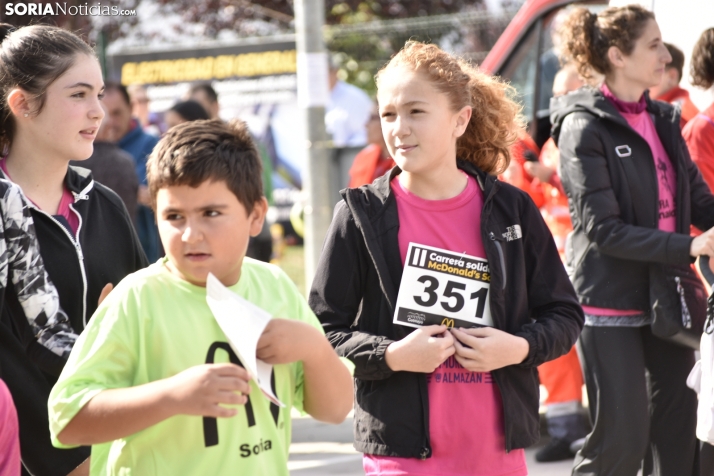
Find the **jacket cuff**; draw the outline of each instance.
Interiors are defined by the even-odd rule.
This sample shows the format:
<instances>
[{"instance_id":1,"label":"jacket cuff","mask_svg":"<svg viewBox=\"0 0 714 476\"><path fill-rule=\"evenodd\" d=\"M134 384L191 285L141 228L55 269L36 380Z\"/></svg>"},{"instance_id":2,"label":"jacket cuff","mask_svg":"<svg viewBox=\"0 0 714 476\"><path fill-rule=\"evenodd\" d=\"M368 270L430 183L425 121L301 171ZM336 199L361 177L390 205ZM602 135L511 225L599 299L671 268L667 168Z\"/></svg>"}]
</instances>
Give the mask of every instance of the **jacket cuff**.
<instances>
[{"instance_id":1,"label":"jacket cuff","mask_svg":"<svg viewBox=\"0 0 714 476\"><path fill-rule=\"evenodd\" d=\"M690 256L690 252L691 244L694 238L689 235L675 233L671 233L668 239L667 246L667 256L669 264L690 265L696 259Z\"/></svg>"},{"instance_id":2,"label":"jacket cuff","mask_svg":"<svg viewBox=\"0 0 714 476\"><path fill-rule=\"evenodd\" d=\"M524 338L528 342L529 348L528 355L518 366L526 368L531 368L535 367L541 363L537 361L536 355L538 355L540 350L537 345L537 342L531 334L523 332L515 333L516 336Z\"/></svg>"},{"instance_id":3,"label":"jacket cuff","mask_svg":"<svg viewBox=\"0 0 714 476\"><path fill-rule=\"evenodd\" d=\"M374 354L376 361L380 374L384 375L384 378L391 376L394 372L387 364L385 355L387 347L396 341L384 338L378 345L375 350Z\"/></svg>"}]
</instances>

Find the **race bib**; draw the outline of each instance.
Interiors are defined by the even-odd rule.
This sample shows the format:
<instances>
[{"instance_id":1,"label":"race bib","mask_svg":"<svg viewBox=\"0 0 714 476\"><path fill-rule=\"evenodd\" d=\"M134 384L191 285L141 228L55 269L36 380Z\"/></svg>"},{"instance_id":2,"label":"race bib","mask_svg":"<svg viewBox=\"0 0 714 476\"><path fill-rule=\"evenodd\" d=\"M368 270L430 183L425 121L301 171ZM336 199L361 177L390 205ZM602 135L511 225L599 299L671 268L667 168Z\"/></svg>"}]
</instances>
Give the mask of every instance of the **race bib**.
<instances>
[{"instance_id":1,"label":"race bib","mask_svg":"<svg viewBox=\"0 0 714 476\"><path fill-rule=\"evenodd\" d=\"M413 327L444 324L450 327L470 327L493 326L489 303L490 275L488 260L424 245L410 243L400 285L393 322L397 324Z\"/></svg>"}]
</instances>

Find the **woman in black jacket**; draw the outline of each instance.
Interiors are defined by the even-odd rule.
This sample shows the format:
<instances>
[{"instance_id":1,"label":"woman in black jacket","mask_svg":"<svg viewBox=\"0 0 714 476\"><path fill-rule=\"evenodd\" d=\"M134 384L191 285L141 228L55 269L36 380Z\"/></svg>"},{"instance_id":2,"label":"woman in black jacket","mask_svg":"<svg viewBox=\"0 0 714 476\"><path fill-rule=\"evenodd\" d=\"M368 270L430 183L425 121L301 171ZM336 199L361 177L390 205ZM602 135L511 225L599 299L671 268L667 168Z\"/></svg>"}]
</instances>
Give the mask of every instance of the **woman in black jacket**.
<instances>
[{"instance_id":1,"label":"woman in black jacket","mask_svg":"<svg viewBox=\"0 0 714 476\"><path fill-rule=\"evenodd\" d=\"M594 428L576 458L573 475L635 475L645 459L645 474L693 475L696 456L695 422L696 396L684 383L693 363L693 351L657 338L651 332L650 304L653 270L689 266L696 256L714 254L714 199L689 155L679 129L679 112L668 104L651 101L645 90L658 83L670 57L652 13L637 5L608 9L596 15L583 8L573 12L564 26L565 54L575 62L581 74L587 78L594 71L605 76L600 88L585 88L553 100L551 107L553 133L561 153L560 177L568 196L574 230L565 249L575 288L586 315L585 327L579 342ZM690 223L707 232L693 240L689 235Z\"/></svg>"},{"instance_id":2,"label":"woman in black jacket","mask_svg":"<svg viewBox=\"0 0 714 476\"><path fill-rule=\"evenodd\" d=\"M60 304L75 332L80 333L97 306L100 295L128 274L143 267L147 264L126 209L118 196L102 185L94 182L88 170L69 166L69 160L86 160L92 153L92 143L104 114L100 102L104 86L100 68L93 50L77 36L61 28L35 25L12 31L3 27L0 48L0 141L2 177L17 183L29 201L42 256L48 273L58 292ZM16 289L8 288L0 319L0 365L18 411L23 465L33 475L64 476L78 468L78 474L86 474L87 465L77 468L89 457L89 448L62 450L53 448L50 442L47 401L53 383L63 366L57 355L40 346L32 345L35 337L18 302Z\"/></svg>"},{"instance_id":3,"label":"woman in black jacket","mask_svg":"<svg viewBox=\"0 0 714 476\"><path fill-rule=\"evenodd\" d=\"M367 475L527 474L523 449L539 439L537 365L568 352L580 332L583 316L551 236L537 208L526 194L492 176L507 167L518 121L518 106L507 97L509 87L433 46L410 41L378 75L378 100L385 141L398 166L369 185L342 191L343 201L338 204L308 300L338 353L355 363L355 447L365 454L364 465Z\"/></svg>"}]
</instances>

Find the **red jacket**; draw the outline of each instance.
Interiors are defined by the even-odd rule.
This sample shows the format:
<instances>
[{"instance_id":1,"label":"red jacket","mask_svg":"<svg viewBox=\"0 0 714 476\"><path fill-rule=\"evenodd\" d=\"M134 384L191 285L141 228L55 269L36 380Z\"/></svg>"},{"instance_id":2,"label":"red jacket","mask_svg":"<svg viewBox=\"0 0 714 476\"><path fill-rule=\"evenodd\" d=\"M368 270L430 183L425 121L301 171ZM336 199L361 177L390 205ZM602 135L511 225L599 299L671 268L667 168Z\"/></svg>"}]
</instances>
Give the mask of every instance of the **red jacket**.
<instances>
[{"instance_id":1,"label":"red jacket","mask_svg":"<svg viewBox=\"0 0 714 476\"><path fill-rule=\"evenodd\" d=\"M499 179L528 193L538 208L544 204L543 191L539 182L526 172L523 164L528 160L536 160L540 153L540 151L533 139L524 131L522 131L517 141L511 148L511 161L507 170L499 176Z\"/></svg>"},{"instance_id":2,"label":"red jacket","mask_svg":"<svg viewBox=\"0 0 714 476\"><path fill-rule=\"evenodd\" d=\"M389 157L380 161L382 155L382 151L381 147L375 144L370 144L363 149L356 155L349 172L350 178L348 187L355 188L365 184L371 183L378 177L385 173L395 165L394 161Z\"/></svg>"},{"instance_id":3,"label":"red jacket","mask_svg":"<svg viewBox=\"0 0 714 476\"><path fill-rule=\"evenodd\" d=\"M655 98L654 99L681 106L681 113L680 126L684 127L688 121L689 121L700 112L690 99L688 91L676 85L675 87Z\"/></svg>"}]
</instances>

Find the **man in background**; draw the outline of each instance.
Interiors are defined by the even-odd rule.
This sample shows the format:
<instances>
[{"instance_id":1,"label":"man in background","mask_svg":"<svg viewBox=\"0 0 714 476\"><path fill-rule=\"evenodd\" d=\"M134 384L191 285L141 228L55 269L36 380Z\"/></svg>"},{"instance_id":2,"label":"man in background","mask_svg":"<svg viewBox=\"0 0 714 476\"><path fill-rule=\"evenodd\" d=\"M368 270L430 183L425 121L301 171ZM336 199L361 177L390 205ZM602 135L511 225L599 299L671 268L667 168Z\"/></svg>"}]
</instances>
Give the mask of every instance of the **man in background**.
<instances>
[{"instance_id":1,"label":"man in background","mask_svg":"<svg viewBox=\"0 0 714 476\"><path fill-rule=\"evenodd\" d=\"M118 138L112 135L113 131L107 126L108 113L97 132L94 142L94 150L91 158L81 161L72 161L71 165L87 168L92 172L93 179L117 193L124 203L136 227L137 202L139 186L139 181L136 173L132 156L120 148L116 143Z\"/></svg>"},{"instance_id":2,"label":"man in background","mask_svg":"<svg viewBox=\"0 0 714 476\"><path fill-rule=\"evenodd\" d=\"M149 134L144 131L138 119L132 116L132 110L130 97L126 88L119 83L108 81L105 85L105 94L103 103L106 108L106 114L105 121L109 136L117 138L117 145L132 156L137 177L139 181L139 188L137 196L138 205L136 215L137 232L142 246L149 261L153 262L163 255L159 239L156 223L152 209L151 209L146 177L146 162L149 155L158 141L158 137Z\"/></svg>"},{"instance_id":3,"label":"man in background","mask_svg":"<svg viewBox=\"0 0 714 476\"><path fill-rule=\"evenodd\" d=\"M220 107L218 99L218 95L210 83L197 83L192 85L188 92L183 99L188 100L192 100L197 102L203 106L211 119L220 119L219 112L220 114Z\"/></svg>"},{"instance_id":4,"label":"man in background","mask_svg":"<svg viewBox=\"0 0 714 476\"><path fill-rule=\"evenodd\" d=\"M683 73L683 68L685 59L683 52L673 45L668 43L664 43L673 60L665 66L665 71L662 77L661 83L656 87L650 88L649 92L652 99L670 103L681 107L681 127L699 113L698 108L694 105L689 96L689 92L679 86Z\"/></svg>"}]
</instances>

